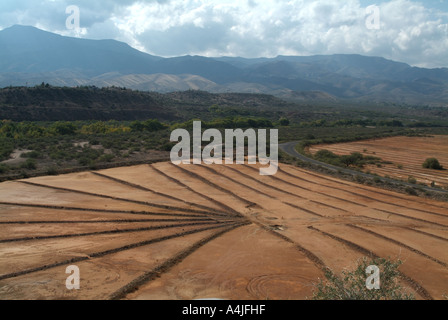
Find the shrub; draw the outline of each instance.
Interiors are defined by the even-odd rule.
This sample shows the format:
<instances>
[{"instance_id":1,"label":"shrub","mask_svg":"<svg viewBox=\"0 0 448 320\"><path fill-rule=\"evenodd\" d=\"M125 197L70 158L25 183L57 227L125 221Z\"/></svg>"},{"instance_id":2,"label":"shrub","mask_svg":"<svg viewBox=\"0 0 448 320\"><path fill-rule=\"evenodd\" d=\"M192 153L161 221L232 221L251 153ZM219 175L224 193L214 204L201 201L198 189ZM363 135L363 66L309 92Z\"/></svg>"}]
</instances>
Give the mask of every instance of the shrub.
<instances>
[{"instance_id":1,"label":"shrub","mask_svg":"<svg viewBox=\"0 0 448 320\"><path fill-rule=\"evenodd\" d=\"M281 126L289 126L290 122L287 118L281 118L279 121Z\"/></svg>"},{"instance_id":2,"label":"shrub","mask_svg":"<svg viewBox=\"0 0 448 320\"><path fill-rule=\"evenodd\" d=\"M106 154L102 155L99 159L100 162L111 162L115 157L114 155L110 154Z\"/></svg>"},{"instance_id":3,"label":"shrub","mask_svg":"<svg viewBox=\"0 0 448 320\"><path fill-rule=\"evenodd\" d=\"M416 184L417 182L416 178L415 178L411 176L408 177L408 182L412 184Z\"/></svg>"},{"instance_id":4,"label":"shrub","mask_svg":"<svg viewBox=\"0 0 448 320\"><path fill-rule=\"evenodd\" d=\"M49 167L46 172L47 175L57 175L58 173L56 168L54 167Z\"/></svg>"},{"instance_id":5,"label":"shrub","mask_svg":"<svg viewBox=\"0 0 448 320\"><path fill-rule=\"evenodd\" d=\"M365 258L360 260L356 269L352 271L344 270L339 277L329 269L325 272L326 281L321 280L316 286L317 290L313 296L313 300L413 300L414 296L405 292L398 282L399 273L398 268L403 263L399 260L394 262L388 259L381 258L369 259ZM366 272L367 267L372 265L377 266L380 270L380 290L371 290L367 289L366 282L368 276Z\"/></svg>"},{"instance_id":6,"label":"shrub","mask_svg":"<svg viewBox=\"0 0 448 320\"><path fill-rule=\"evenodd\" d=\"M383 181L378 177L374 177L374 182L377 184L381 183Z\"/></svg>"},{"instance_id":7,"label":"shrub","mask_svg":"<svg viewBox=\"0 0 448 320\"><path fill-rule=\"evenodd\" d=\"M36 161L33 159L27 159L27 161L21 165L22 170L23 169L26 169L33 170L37 168Z\"/></svg>"},{"instance_id":8,"label":"shrub","mask_svg":"<svg viewBox=\"0 0 448 320\"><path fill-rule=\"evenodd\" d=\"M0 164L0 174L6 173L9 169L8 165L4 164Z\"/></svg>"},{"instance_id":9,"label":"shrub","mask_svg":"<svg viewBox=\"0 0 448 320\"><path fill-rule=\"evenodd\" d=\"M440 165L439 161L435 158L427 158L423 164L423 168L431 169L436 170L443 170L443 166Z\"/></svg>"},{"instance_id":10,"label":"shrub","mask_svg":"<svg viewBox=\"0 0 448 320\"><path fill-rule=\"evenodd\" d=\"M317 138L312 134L310 133L306 135L305 138L307 140L314 140Z\"/></svg>"},{"instance_id":11,"label":"shrub","mask_svg":"<svg viewBox=\"0 0 448 320\"><path fill-rule=\"evenodd\" d=\"M416 190L410 187L408 187L405 189L406 193L408 193L410 195L417 196L418 194Z\"/></svg>"},{"instance_id":12,"label":"shrub","mask_svg":"<svg viewBox=\"0 0 448 320\"><path fill-rule=\"evenodd\" d=\"M36 159L40 157L41 157L41 156L40 152L36 151L30 151L32 152L24 153L20 156L23 158L29 158Z\"/></svg>"}]
</instances>

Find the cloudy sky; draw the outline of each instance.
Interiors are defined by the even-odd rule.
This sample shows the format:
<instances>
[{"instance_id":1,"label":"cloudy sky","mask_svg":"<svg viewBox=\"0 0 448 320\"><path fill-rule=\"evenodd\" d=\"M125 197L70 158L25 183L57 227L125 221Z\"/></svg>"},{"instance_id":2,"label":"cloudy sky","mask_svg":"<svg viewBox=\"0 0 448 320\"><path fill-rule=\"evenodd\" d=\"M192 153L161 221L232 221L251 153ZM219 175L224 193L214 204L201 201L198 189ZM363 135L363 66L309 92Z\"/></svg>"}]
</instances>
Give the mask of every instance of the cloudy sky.
<instances>
[{"instance_id":1,"label":"cloudy sky","mask_svg":"<svg viewBox=\"0 0 448 320\"><path fill-rule=\"evenodd\" d=\"M60 34L92 39L114 39L126 42L133 47L151 54L167 57L186 55L260 57L274 57L278 55L302 55L352 53L383 57L421 67L448 67L448 0L428 0L422 1L406 0L238 0L42 0L0 0L0 30L16 24L29 25ZM69 5L78 6L80 14L80 29L67 29L66 22L70 15L65 12ZM68 19L72 26L74 20ZM374 11L372 5L379 9Z\"/></svg>"}]
</instances>

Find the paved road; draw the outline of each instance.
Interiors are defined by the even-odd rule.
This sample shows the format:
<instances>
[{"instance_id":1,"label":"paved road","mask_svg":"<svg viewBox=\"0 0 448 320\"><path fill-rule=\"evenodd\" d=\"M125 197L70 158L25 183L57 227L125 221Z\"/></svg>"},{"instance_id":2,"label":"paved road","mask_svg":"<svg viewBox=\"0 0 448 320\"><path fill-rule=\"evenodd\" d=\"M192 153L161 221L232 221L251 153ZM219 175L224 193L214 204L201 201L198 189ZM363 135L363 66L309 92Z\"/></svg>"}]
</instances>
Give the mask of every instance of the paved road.
<instances>
[{"instance_id":1,"label":"paved road","mask_svg":"<svg viewBox=\"0 0 448 320\"><path fill-rule=\"evenodd\" d=\"M365 173L345 168L343 168L324 163L307 157L301 154L295 150L295 146L300 142L298 141L294 141L278 145L281 150L291 156L299 159L299 160L323 167L336 172L340 171L348 174L361 176L367 178L374 179L372 178L379 177ZM416 185L387 178L380 177L381 180L395 184L399 183L399 184L411 187L418 187L424 190L448 194L448 190L438 189L427 186Z\"/></svg>"}]
</instances>

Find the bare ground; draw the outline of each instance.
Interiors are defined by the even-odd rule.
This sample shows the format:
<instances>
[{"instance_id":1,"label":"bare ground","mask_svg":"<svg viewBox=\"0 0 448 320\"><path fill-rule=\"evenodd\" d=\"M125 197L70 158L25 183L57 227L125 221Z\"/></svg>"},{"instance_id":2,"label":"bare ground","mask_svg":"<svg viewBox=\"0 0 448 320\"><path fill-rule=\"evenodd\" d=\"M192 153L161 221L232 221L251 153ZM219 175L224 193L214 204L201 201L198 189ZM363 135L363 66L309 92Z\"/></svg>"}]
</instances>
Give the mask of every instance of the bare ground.
<instances>
[{"instance_id":1,"label":"bare ground","mask_svg":"<svg viewBox=\"0 0 448 320\"><path fill-rule=\"evenodd\" d=\"M311 297L316 283L328 267L338 272L356 265L357 260L367 255L402 259L402 284L420 299L441 299L448 291L448 204L358 185L283 164L276 176L259 176L258 166L176 166L165 162L148 165L28 179L0 184L0 299L188 299L211 298L260 300L267 299L306 299ZM65 286L65 267L77 264L81 273L81 290L68 291Z\"/></svg>"}]
</instances>

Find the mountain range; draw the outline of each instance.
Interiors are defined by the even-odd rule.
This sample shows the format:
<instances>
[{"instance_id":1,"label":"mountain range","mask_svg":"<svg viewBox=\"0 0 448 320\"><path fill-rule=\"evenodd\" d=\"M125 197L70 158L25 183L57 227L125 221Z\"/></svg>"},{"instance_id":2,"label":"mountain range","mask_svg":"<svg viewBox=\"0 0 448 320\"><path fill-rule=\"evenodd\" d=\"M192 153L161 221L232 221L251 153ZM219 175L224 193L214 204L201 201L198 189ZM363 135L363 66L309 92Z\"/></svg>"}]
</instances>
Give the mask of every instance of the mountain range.
<instances>
[{"instance_id":1,"label":"mountain range","mask_svg":"<svg viewBox=\"0 0 448 320\"><path fill-rule=\"evenodd\" d=\"M390 102L403 104L448 106L448 68L429 69L414 67L404 63L392 61L379 57L372 57L357 55L281 56L273 58L262 58L252 59L233 57L223 57L215 58L196 56L188 56L165 58L151 55L137 50L122 42L111 40L91 40L61 36L32 27L16 25L0 31L0 87L15 86L33 86L44 82L56 86L71 86L124 87L144 91L154 91L162 93L189 90L201 90L217 93L230 92L270 94L287 100L302 101L321 101Z\"/></svg>"}]
</instances>

